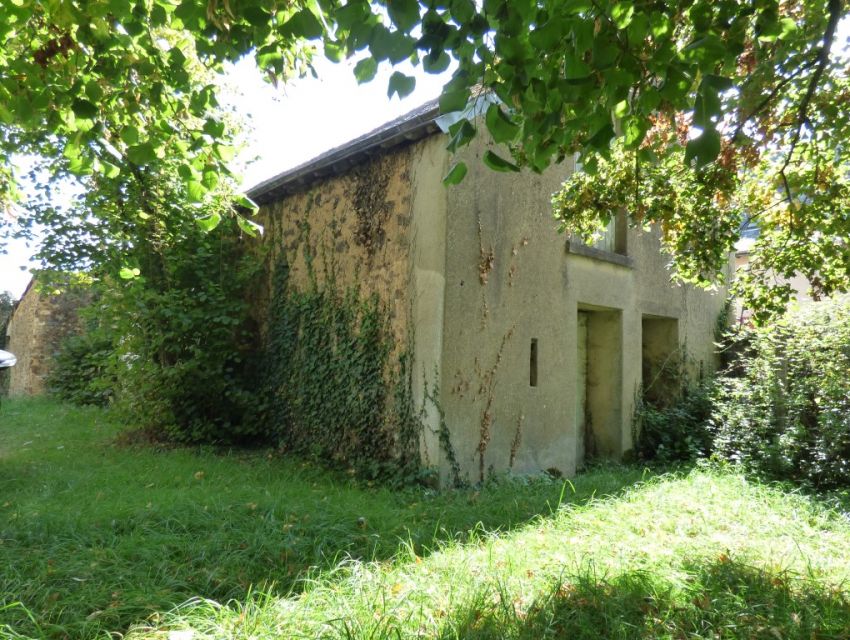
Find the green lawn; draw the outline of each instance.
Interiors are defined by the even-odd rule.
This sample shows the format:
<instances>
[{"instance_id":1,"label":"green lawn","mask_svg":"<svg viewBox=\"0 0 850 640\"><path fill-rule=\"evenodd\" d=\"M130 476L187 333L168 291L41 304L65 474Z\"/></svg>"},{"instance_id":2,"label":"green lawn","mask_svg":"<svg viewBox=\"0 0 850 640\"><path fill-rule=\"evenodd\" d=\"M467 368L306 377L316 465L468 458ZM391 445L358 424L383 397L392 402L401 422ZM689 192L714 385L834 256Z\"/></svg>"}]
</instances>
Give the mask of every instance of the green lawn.
<instances>
[{"instance_id":1,"label":"green lawn","mask_svg":"<svg viewBox=\"0 0 850 640\"><path fill-rule=\"evenodd\" d=\"M811 498L752 483L735 474L709 470L655 477L634 468L602 468L568 482L503 482L476 492L393 491L358 486L347 479L263 451L224 454L208 450L163 450L116 444L120 428L103 412L56 405L45 401L3 402L0 423L0 637L96 638L129 631L130 639L329 637L334 638L850 638L850 521Z\"/></svg>"}]
</instances>

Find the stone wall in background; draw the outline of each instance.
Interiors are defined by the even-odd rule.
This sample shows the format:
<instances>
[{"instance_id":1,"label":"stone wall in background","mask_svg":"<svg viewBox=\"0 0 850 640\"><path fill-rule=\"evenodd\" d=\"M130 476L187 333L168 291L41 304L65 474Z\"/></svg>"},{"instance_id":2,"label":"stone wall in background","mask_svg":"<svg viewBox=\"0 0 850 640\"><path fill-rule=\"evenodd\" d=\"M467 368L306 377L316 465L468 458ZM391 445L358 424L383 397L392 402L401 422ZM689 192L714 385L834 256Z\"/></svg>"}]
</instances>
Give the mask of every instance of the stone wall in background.
<instances>
[{"instance_id":1,"label":"stone wall in background","mask_svg":"<svg viewBox=\"0 0 850 640\"><path fill-rule=\"evenodd\" d=\"M87 301L87 295L80 293L64 293L52 295L40 291L32 281L16 306L7 326L5 339L6 349L17 355L18 363L8 371L8 393L11 397L43 394L46 390L45 382L53 363L54 357L62 342L67 336L80 330L78 311Z\"/></svg>"}]
</instances>

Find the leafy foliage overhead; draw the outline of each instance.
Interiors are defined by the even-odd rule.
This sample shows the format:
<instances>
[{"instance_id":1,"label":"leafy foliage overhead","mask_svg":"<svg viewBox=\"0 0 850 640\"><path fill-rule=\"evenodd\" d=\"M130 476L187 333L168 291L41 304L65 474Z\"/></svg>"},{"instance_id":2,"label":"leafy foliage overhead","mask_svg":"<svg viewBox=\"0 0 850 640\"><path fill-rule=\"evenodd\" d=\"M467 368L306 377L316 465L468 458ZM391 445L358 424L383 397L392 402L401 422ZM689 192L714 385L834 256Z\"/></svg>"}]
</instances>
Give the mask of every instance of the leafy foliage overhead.
<instances>
[{"instance_id":1,"label":"leafy foliage overhead","mask_svg":"<svg viewBox=\"0 0 850 640\"><path fill-rule=\"evenodd\" d=\"M848 236L848 150L837 143L850 135L846 49L836 39L848 10L844 0L677 0L663 3L647 0L386 0L298 0L284 4L270 0L129 0L9 0L0 17L0 195L8 201L17 182L11 172L11 154L23 151L64 158L65 171L115 178L169 158L179 160L188 201L201 200L226 170L232 152L229 129L219 113L208 72L248 54L273 81L308 71L317 51L335 61L361 52L354 72L360 82L373 79L379 64L412 60L430 73L456 66L439 102L443 111L463 111L476 92L491 91L500 101L486 113L485 124L493 139L508 145L511 160L491 151L484 160L493 169L510 172L524 166L536 171L579 152L589 173L610 157L612 142L618 139L640 197L641 167L679 153L683 172L704 191L706 207L634 206L628 210L636 224L661 223L676 257L695 249L707 262L678 265L685 278L702 282L718 276L720 251L705 249L706 242L730 249L729 218L721 220L719 234L702 232L717 206L756 218L764 233L753 259L753 281L802 270L822 293L847 287ZM408 95L416 80L397 71L391 76L388 94ZM479 123L467 119L455 125L454 147L469 141ZM563 207L558 211L570 231L585 227L582 212ZM750 298L761 306L776 306L788 294L780 288ZM665 128L676 133L662 144L652 135ZM463 167L448 174L449 184L462 179ZM755 174L761 189L748 188L746 178ZM690 234L691 246L676 241Z\"/></svg>"}]
</instances>

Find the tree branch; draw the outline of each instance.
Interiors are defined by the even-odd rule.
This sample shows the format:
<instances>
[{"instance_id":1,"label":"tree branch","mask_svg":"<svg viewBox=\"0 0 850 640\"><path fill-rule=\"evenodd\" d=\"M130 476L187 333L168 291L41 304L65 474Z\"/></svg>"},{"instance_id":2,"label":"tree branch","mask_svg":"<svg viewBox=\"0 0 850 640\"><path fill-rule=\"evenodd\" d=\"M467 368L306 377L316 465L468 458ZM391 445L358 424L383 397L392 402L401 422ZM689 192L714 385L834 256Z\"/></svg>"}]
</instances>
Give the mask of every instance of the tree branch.
<instances>
[{"instance_id":1,"label":"tree branch","mask_svg":"<svg viewBox=\"0 0 850 640\"><path fill-rule=\"evenodd\" d=\"M801 137L802 128L805 123L809 122L807 113L809 106L829 61L829 54L835 35L841 12L842 0L828 0L828 8L829 16L821 47L816 58L816 65L805 94L799 105L794 134L789 150L779 174L782 178L789 204L792 204L792 196L785 172L789 165Z\"/></svg>"}]
</instances>

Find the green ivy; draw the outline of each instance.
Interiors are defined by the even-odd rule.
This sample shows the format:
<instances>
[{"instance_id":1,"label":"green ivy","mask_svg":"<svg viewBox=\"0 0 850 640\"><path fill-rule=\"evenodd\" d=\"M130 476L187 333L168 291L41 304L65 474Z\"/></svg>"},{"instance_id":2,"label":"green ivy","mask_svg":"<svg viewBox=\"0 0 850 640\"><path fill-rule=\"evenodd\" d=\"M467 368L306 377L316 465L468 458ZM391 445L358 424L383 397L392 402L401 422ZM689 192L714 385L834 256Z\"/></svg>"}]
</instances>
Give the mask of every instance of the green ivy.
<instances>
[{"instance_id":1,"label":"green ivy","mask_svg":"<svg viewBox=\"0 0 850 640\"><path fill-rule=\"evenodd\" d=\"M337 281L335 265L325 263L321 284L313 268L312 256L307 253L309 285L301 290L290 281L287 259L279 258L274 271L274 292L270 307L266 373L268 430L275 434L284 449L319 461L329 466L342 468L364 479L407 482L418 478L421 471L419 444L422 429L420 415L413 403L409 349L398 351L389 323L387 312L376 295L365 296L357 286L344 287Z\"/></svg>"}]
</instances>

